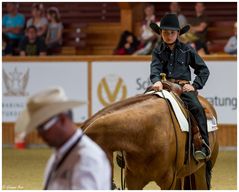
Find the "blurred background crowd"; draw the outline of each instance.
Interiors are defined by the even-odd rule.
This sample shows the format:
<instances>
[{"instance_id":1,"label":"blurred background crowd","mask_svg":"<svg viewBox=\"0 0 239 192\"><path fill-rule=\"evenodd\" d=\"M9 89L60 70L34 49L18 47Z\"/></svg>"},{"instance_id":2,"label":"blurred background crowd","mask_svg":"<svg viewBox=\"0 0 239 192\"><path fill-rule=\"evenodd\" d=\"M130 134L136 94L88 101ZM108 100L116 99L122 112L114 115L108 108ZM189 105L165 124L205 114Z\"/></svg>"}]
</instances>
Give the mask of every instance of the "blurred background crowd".
<instances>
[{"instance_id":1,"label":"blurred background crowd","mask_svg":"<svg viewBox=\"0 0 239 192\"><path fill-rule=\"evenodd\" d=\"M170 12L177 14L181 27L190 24L191 28L190 32L180 37L182 41L189 44L197 50L200 55L209 54L237 54L237 35L236 31L237 26L236 22L237 12L236 2L187 2L170 2L138 3L130 2L126 3L122 2L99 2L95 3L85 2L75 2L71 3L61 2L32 3L28 2L17 3L12 2L3 3L2 33L3 41L2 50L3 56L16 55L24 56L47 55L146 55L150 55L155 46L161 41L160 36L153 33L149 27L150 22L155 22L160 25L160 20L165 14Z\"/></svg>"}]
</instances>

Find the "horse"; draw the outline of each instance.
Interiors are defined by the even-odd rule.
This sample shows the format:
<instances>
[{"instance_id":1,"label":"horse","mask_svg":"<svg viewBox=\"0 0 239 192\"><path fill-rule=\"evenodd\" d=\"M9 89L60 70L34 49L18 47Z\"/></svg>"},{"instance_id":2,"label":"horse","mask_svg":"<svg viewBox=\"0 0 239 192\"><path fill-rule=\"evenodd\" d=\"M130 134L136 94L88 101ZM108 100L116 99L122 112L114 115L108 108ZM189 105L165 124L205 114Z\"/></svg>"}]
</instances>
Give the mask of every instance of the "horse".
<instances>
[{"instance_id":1,"label":"horse","mask_svg":"<svg viewBox=\"0 0 239 192\"><path fill-rule=\"evenodd\" d=\"M188 155L186 150L188 141L188 133L182 132L176 119L176 117L173 113L166 100L153 94L141 94L112 104L104 108L83 123L81 127L84 132L104 150L112 166L112 178L113 176L113 151L124 151L125 169L125 179L126 187L131 190L142 190L149 182L154 181L162 190L175 189L210 189L211 170L215 163L218 153L218 144L216 132L210 132L209 135L211 154L209 161L200 161L198 162L194 159L192 154ZM204 98L199 96L200 101L216 118L216 112L212 105Z\"/></svg>"}]
</instances>

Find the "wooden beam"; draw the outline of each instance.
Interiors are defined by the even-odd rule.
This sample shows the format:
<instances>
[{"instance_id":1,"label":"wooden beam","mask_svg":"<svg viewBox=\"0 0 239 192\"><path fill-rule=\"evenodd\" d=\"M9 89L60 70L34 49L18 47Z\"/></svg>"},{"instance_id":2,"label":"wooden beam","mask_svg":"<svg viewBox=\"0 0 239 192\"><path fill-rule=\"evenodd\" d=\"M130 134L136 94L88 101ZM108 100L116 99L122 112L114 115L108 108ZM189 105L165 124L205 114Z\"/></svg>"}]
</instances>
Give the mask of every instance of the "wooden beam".
<instances>
[{"instance_id":1,"label":"wooden beam","mask_svg":"<svg viewBox=\"0 0 239 192\"><path fill-rule=\"evenodd\" d=\"M132 19L133 21L132 14L132 8L130 3L120 2L119 1L120 12L121 18L120 16L121 30L122 32L126 30L131 31L132 31Z\"/></svg>"},{"instance_id":2,"label":"wooden beam","mask_svg":"<svg viewBox=\"0 0 239 192\"><path fill-rule=\"evenodd\" d=\"M131 9L131 4L128 2L118 2L119 7L122 9Z\"/></svg>"}]
</instances>

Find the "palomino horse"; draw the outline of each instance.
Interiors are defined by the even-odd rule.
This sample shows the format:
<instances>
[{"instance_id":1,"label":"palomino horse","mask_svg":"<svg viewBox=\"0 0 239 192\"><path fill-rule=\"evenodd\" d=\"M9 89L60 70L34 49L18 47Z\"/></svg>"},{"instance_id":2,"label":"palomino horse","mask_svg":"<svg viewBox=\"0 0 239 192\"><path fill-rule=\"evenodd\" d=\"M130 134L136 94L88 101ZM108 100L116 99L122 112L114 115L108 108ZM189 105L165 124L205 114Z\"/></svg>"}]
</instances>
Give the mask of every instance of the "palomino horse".
<instances>
[{"instance_id":1,"label":"palomino horse","mask_svg":"<svg viewBox=\"0 0 239 192\"><path fill-rule=\"evenodd\" d=\"M141 190L151 181L155 181L161 189L194 189L210 189L210 171L216 160L218 152L218 144L215 132L209 133L210 146L212 153L209 163L201 162L196 162L191 155L189 159L185 148L187 148L188 133L182 132L174 114L170 115L170 109L165 100L154 95L139 95L113 104L101 110L85 122L82 127L86 134L103 148L113 167L113 151L124 151L126 168L125 171L125 180L127 189ZM203 106L207 106L207 108L216 118L216 113L212 106L208 103L206 99L200 98L203 102Z\"/></svg>"}]
</instances>

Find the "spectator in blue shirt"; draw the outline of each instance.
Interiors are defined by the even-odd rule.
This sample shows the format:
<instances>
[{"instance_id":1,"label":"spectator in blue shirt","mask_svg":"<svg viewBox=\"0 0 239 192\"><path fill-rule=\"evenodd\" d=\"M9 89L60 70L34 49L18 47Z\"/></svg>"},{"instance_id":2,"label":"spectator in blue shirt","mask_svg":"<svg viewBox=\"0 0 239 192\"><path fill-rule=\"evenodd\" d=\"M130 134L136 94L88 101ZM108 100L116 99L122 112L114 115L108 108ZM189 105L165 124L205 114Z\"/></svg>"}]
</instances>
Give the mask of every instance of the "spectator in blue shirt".
<instances>
[{"instance_id":1,"label":"spectator in blue shirt","mask_svg":"<svg viewBox=\"0 0 239 192\"><path fill-rule=\"evenodd\" d=\"M18 13L17 3L13 2L8 2L6 5L6 7L8 14L4 15L2 21L2 26L3 24L2 31L5 35L6 34L9 40L9 43L13 49L17 48L20 40L22 38L23 34L23 30L25 22L25 18L23 14ZM13 50L12 51L13 53Z\"/></svg>"}]
</instances>

